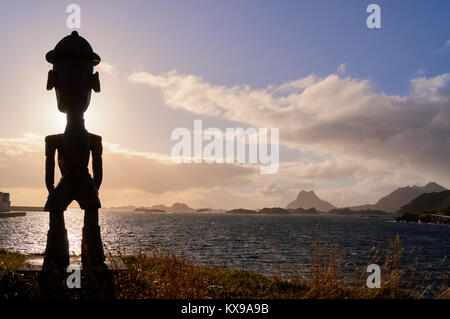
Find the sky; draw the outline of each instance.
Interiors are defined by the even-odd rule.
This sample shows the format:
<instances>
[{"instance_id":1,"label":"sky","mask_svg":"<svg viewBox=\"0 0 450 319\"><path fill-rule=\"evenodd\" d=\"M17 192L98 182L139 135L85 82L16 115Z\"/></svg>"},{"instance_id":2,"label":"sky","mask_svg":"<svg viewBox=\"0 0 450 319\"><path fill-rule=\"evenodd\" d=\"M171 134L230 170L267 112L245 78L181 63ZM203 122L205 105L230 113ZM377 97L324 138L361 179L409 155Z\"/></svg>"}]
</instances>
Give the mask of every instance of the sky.
<instances>
[{"instance_id":1,"label":"sky","mask_svg":"<svg viewBox=\"0 0 450 319\"><path fill-rule=\"evenodd\" d=\"M300 190L314 190L318 196L340 207L372 203L396 188L408 185L424 185L431 180L450 188L450 85L450 1L299 1L135 1L1 1L0 8L2 48L0 58L0 191L10 192L13 205L43 205L47 196L44 181L44 136L64 131L66 117L57 110L54 91L45 91L46 75L51 66L43 57L60 39L73 31L66 26L68 4L77 3L81 9L81 28L77 30L103 59L99 67L102 93L94 93L85 117L87 130L104 138L104 182L99 192L103 206L171 204L178 201L197 207L232 208L239 207L256 208L288 205ZM170 138L174 128L183 127L192 131L195 119L202 119L204 128L280 128L280 168L276 174L263 176L253 164L172 163L170 155L175 142ZM381 29L368 29L366 8L372 2L381 7Z\"/></svg>"}]
</instances>

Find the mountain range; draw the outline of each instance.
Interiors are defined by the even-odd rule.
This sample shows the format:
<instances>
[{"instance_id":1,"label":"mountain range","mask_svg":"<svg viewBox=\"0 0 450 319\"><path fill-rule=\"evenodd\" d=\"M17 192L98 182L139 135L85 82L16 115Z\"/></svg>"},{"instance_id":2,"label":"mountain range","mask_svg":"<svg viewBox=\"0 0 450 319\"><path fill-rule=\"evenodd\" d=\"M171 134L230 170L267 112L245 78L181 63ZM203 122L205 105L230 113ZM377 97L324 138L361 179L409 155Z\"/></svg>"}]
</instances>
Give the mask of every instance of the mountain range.
<instances>
[{"instance_id":1,"label":"mountain range","mask_svg":"<svg viewBox=\"0 0 450 319\"><path fill-rule=\"evenodd\" d=\"M398 188L392 192L378 200L375 204L371 204L348 207L348 209L355 211L382 211L392 213L399 211L404 205L406 205L419 196L423 194L432 193L438 193L448 190L434 182L430 182L423 186L409 186ZM321 199L312 191L307 191L301 190L296 199L287 205L285 209L296 209L301 208L305 209L314 208L325 213L336 209L336 207L328 202Z\"/></svg>"},{"instance_id":2,"label":"mountain range","mask_svg":"<svg viewBox=\"0 0 450 319\"><path fill-rule=\"evenodd\" d=\"M375 204L371 205L367 205L355 206L349 208L355 210L379 210L392 213L396 212L403 206L411 202L412 200L425 193L430 193L446 191L447 189L433 182L429 182L429 183L423 186L409 186L398 188L389 194L385 196L378 200Z\"/></svg>"},{"instance_id":3,"label":"mountain range","mask_svg":"<svg viewBox=\"0 0 450 319\"><path fill-rule=\"evenodd\" d=\"M450 191L434 182L430 182L423 186L409 186L398 188L392 192L378 200L375 204L371 204L341 208L338 208L330 203L319 198L313 190L307 191L303 190L299 192L295 200L291 202L286 206L286 210L292 213L314 213L305 210L315 209L319 212L331 212L341 214L349 214L353 211L356 213L365 214L380 213L385 212L392 213L417 212L425 209L438 209L447 208L447 202L450 209ZM177 202L171 206L161 205L155 205L148 207L123 206L109 209L132 210L150 212L224 212L226 210L208 208L194 209L183 203ZM273 207L270 213L275 211ZM444 197L448 194L449 198ZM431 197L425 196L420 195L428 195ZM416 201L414 199L421 199ZM234 212L233 210L228 212Z\"/></svg>"}]
</instances>

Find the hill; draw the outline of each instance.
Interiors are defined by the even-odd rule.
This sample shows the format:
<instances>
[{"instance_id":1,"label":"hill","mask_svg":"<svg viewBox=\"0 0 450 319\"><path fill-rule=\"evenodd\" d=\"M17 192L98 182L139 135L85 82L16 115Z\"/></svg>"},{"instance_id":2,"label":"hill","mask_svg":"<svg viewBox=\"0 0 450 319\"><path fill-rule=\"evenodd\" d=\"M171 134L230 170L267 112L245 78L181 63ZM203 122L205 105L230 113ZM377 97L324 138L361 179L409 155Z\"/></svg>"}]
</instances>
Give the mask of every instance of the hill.
<instances>
[{"instance_id":1,"label":"hill","mask_svg":"<svg viewBox=\"0 0 450 319\"><path fill-rule=\"evenodd\" d=\"M412 214L435 213L450 214L450 191L449 190L445 191L430 193L426 193L419 196L410 202L399 209L398 213L403 215L407 213Z\"/></svg>"},{"instance_id":2,"label":"hill","mask_svg":"<svg viewBox=\"0 0 450 319\"><path fill-rule=\"evenodd\" d=\"M313 208L308 209L298 208L296 209L289 209L288 211L293 214L320 214L320 213L317 209Z\"/></svg>"},{"instance_id":3,"label":"hill","mask_svg":"<svg viewBox=\"0 0 450 319\"><path fill-rule=\"evenodd\" d=\"M233 214L259 214L259 212L255 210L253 210L240 208L238 209L234 209L226 211L226 213Z\"/></svg>"},{"instance_id":4,"label":"hill","mask_svg":"<svg viewBox=\"0 0 450 319\"><path fill-rule=\"evenodd\" d=\"M158 205L154 205L150 207L140 207L135 210L144 212L146 211L149 212L163 212L182 213L193 212L196 210L183 203L177 202L172 205L173 206Z\"/></svg>"},{"instance_id":5,"label":"hill","mask_svg":"<svg viewBox=\"0 0 450 319\"><path fill-rule=\"evenodd\" d=\"M300 208L307 209L314 208L319 211L328 212L336 207L328 202L321 199L312 191L305 191L301 190L297 196L297 198L286 206L286 209L296 209Z\"/></svg>"},{"instance_id":6,"label":"hill","mask_svg":"<svg viewBox=\"0 0 450 319\"><path fill-rule=\"evenodd\" d=\"M258 213L263 214L289 214L291 213L287 210L280 207L276 207L268 208L266 207L258 211Z\"/></svg>"}]
</instances>

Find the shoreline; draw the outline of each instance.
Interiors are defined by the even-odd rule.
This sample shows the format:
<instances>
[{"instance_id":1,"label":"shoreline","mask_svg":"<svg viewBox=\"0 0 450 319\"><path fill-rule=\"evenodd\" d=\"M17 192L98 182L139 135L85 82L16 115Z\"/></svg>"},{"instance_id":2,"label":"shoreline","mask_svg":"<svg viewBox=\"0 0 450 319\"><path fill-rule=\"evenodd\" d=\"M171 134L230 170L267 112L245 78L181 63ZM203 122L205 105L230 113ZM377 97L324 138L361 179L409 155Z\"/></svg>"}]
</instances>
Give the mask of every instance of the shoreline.
<instances>
[{"instance_id":1,"label":"shoreline","mask_svg":"<svg viewBox=\"0 0 450 319\"><path fill-rule=\"evenodd\" d=\"M443 215L439 214L415 214L407 213L403 215L396 218L395 219L396 222L401 223L408 223L427 224L431 224L446 225L450 224L450 216Z\"/></svg>"},{"instance_id":2,"label":"shoreline","mask_svg":"<svg viewBox=\"0 0 450 319\"><path fill-rule=\"evenodd\" d=\"M345 262L337 249L316 243L313 247L309 267L306 263L297 267L306 267L310 271L306 277L296 272L282 273L288 277L275 273L272 277L241 269L228 269L206 265L199 265L183 256L177 256L168 252L156 249L149 255L138 254L120 255L127 269L119 271L110 271L107 275L112 281L114 289L108 292L108 299L213 299L320 299L324 298L343 299L418 299L440 298L450 299L450 291L446 282L438 287L421 286L422 282L421 274L415 274L410 265L399 266L398 259L402 257L401 247L398 237L387 245L385 260L380 260L382 279L382 287L375 289L369 289L366 284L367 275L365 266L351 270L341 267ZM27 255L6 251L0 248L0 299L34 299L49 298L41 290L38 271L20 272L19 267L25 259ZM61 286L57 294L51 297L59 299L101 298L107 286L100 283L100 291L91 291L85 287L90 285L87 279L89 272L81 271L83 289L67 289ZM375 261L382 255L372 255ZM104 278L101 274L95 281Z\"/></svg>"}]
</instances>

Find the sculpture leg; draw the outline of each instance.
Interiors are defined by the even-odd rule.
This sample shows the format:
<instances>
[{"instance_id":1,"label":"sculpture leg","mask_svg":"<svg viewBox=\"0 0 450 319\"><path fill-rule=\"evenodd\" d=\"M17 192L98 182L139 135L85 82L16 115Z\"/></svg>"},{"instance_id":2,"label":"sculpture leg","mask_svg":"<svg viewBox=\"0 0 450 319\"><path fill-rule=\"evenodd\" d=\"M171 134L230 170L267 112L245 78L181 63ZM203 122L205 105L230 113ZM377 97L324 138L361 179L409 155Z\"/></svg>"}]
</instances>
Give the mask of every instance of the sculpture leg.
<instances>
[{"instance_id":1,"label":"sculpture leg","mask_svg":"<svg viewBox=\"0 0 450 319\"><path fill-rule=\"evenodd\" d=\"M43 266L43 270L51 269L56 268L62 268L66 269L69 264L69 246L67 234L65 227L63 211L50 211L50 229L47 235L47 243L45 251L44 261Z\"/></svg>"},{"instance_id":2,"label":"sculpture leg","mask_svg":"<svg viewBox=\"0 0 450 319\"><path fill-rule=\"evenodd\" d=\"M82 265L86 278L86 285L88 290L88 294L97 298L103 299L104 298L109 299L114 298L114 286L112 274L105 263L105 258L98 219L98 209L86 209L84 218L84 222L82 244Z\"/></svg>"},{"instance_id":3,"label":"sculpture leg","mask_svg":"<svg viewBox=\"0 0 450 319\"><path fill-rule=\"evenodd\" d=\"M108 268L104 262L105 258L98 219L98 209L86 209L84 217L84 225L82 233L82 263L84 269L89 268L94 268L100 270L105 270Z\"/></svg>"}]
</instances>

